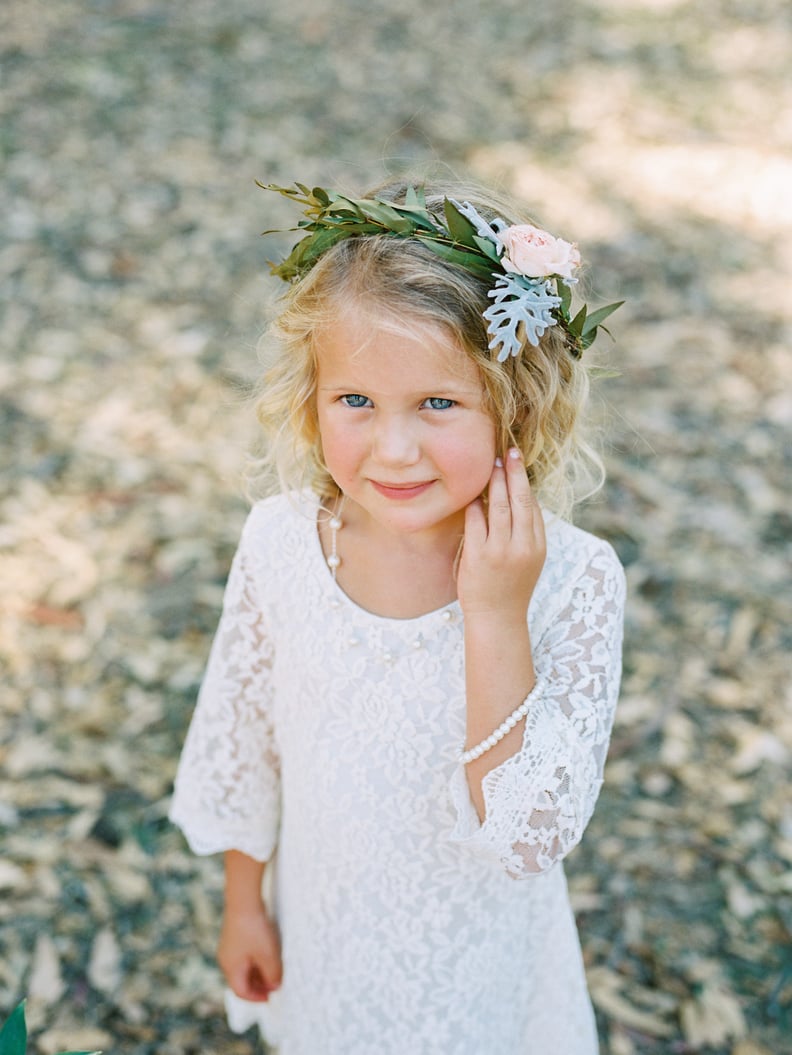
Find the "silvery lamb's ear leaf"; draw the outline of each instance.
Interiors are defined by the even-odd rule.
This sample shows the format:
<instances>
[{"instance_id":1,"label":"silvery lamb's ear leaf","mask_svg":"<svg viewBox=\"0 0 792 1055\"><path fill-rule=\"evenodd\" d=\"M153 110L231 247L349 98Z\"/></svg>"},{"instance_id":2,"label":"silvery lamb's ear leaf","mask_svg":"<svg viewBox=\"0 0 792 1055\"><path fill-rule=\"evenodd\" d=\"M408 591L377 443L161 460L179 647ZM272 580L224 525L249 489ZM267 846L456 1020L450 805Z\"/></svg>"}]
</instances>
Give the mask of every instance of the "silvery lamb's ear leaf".
<instances>
[{"instance_id":1,"label":"silvery lamb's ear leaf","mask_svg":"<svg viewBox=\"0 0 792 1055\"><path fill-rule=\"evenodd\" d=\"M490 350L500 349L497 356L499 362L520 354L525 342L537 346L546 329L557 324L553 313L560 303L560 297L551 292L548 280L531 281L519 276L508 274L499 278L489 295L495 302L482 313L488 323L489 345Z\"/></svg>"}]
</instances>

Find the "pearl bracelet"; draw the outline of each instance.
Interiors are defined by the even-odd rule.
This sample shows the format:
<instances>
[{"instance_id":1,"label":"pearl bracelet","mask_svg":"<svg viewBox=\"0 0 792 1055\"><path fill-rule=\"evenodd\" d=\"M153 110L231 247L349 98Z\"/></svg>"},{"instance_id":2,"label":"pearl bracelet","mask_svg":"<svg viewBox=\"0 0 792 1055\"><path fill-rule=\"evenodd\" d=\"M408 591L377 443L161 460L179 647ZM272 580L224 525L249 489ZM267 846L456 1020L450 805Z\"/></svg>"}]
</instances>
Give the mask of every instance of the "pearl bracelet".
<instances>
[{"instance_id":1,"label":"pearl bracelet","mask_svg":"<svg viewBox=\"0 0 792 1055\"><path fill-rule=\"evenodd\" d=\"M503 739L519 721L527 715L529 708L529 700L527 699L507 717L490 736L474 747L462 753L459 760L461 764L465 765L477 759Z\"/></svg>"}]
</instances>

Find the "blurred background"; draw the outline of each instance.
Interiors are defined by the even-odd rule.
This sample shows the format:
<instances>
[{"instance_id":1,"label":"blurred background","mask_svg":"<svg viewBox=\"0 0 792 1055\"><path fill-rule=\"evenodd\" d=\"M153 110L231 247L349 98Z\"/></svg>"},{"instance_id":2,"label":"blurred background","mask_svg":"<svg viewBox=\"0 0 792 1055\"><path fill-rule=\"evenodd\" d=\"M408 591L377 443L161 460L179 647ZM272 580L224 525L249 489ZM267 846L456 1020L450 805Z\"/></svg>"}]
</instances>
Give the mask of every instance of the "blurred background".
<instances>
[{"instance_id":1,"label":"blurred background","mask_svg":"<svg viewBox=\"0 0 792 1055\"><path fill-rule=\"evenodd\" d=\"M239 478L256 429L243 399L258 370L256 347L277 292L265 263L288 243L258 238L264 228L292 224L294 211L253 181L331 185L354 191L408 168L442 165L517 194L545 227L580 244L591 267L593 301L627 299L602 343L618 375L600 387L609 426L609 486L577 519L613 542L627 568L630 593L623 692L606 782L594 822L567 864L605 1055L781 1055L792 1050L792 692L790 688L792 483L792 8L783 0L535 0L393 5L382 0L194 0L188 5L149 0L5 0L0 8L0 279L3 319L0 335L0 474L0 1020L27 994L33 1053L95 1047L123 1055L260 1052L256 1036L233 1037L225 1027L213 953L218 923L220 861L194 859L166 819L172 779L246 506Z\"/></svg>"}]
</instances>

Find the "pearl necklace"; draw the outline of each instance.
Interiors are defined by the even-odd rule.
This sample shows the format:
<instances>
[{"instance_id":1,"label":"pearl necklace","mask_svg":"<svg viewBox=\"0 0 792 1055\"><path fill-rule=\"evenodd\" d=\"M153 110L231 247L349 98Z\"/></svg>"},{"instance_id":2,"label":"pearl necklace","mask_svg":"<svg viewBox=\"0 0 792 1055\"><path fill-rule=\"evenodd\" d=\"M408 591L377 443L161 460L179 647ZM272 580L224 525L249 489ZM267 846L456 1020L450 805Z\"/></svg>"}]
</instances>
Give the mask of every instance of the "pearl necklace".
<instances>
[{"instance_id":1,"label":"pearl necklace","mask_svg":"<svg viewBox=\"0 0 792 1055\"><path fill-rule=\"evenodd\" d=\"M336 584L336 572L342 561L337 551L337 533L344 526L341 516L346 496L342 495L341 500L326 522L330 535L330 551L326 558L326 563L330 570L334 584ZM387 647L379 656L382 663L390 667L399 657L397 652ZM456 614L449 604L440 612L443 623L450 624L456 622ZM365 643L357 634L352 634L347 641L347 648L354 649L360 647ZM424 648L426 644L422 631L412 641L412 649L418 651ZM330 602L330 608L337 609L341 607L341 601L339 596L334 596Z\"/></svg>"},{"instance_id":2,"label":"pearl necklace","mask_svg":"<svg viewBox=\"0 0 792 1055\"><path fill-rule=\"evenodd\" d=\"M341 563L341 559L337 552L337 533L343 526L343 522L340 517L346 496L341 497L340 503L337 508L332 514L328 522L328 526L330 531L330 554L326 557L326 562L331 572L334 583L336 582L337 570Z\"/></svg>"}]
</instances>

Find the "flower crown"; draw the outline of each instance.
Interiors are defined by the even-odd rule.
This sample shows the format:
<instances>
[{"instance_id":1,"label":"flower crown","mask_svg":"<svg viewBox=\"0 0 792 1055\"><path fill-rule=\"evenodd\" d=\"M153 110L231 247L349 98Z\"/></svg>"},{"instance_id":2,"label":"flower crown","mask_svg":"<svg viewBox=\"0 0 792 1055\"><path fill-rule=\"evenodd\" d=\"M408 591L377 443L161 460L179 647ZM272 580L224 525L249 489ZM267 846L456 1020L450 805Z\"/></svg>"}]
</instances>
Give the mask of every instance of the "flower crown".
<instances>
[{"instance_id":1,"label":"flower crown","mask_svg":"<svg viewBox=\"0 0 792 1055\"><path fill-rule=\"evenodd\" d=\"M572 286L578 282L573 273L581 265L578 247L529 224L511 225L499 218L486 222L471 204L444 197L445 227L428 211L422 187L409 187L403 205L377 198L355 199L321 188L310 189L296 182L293 188L257 183L262 189L274 191L305 206L303 219L293 230L307 233L280 264L270 263L271 272L289 283L301 279L328 249L344 238L367 235L386 235L417 240L447 262L484 279L496 280L488 295L494 302L484 311L490 348L501 362L520 354L526 341L536 347L547 328L558 325L567 333L569 351L576 360L593 342L604 320L624 302L613 303L589 313L586 304L571 315ZM263 234L280 233L270 229Z\"/></svg>"}]
</instances>

